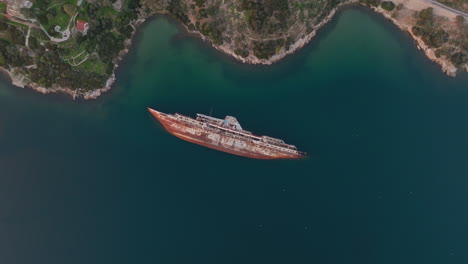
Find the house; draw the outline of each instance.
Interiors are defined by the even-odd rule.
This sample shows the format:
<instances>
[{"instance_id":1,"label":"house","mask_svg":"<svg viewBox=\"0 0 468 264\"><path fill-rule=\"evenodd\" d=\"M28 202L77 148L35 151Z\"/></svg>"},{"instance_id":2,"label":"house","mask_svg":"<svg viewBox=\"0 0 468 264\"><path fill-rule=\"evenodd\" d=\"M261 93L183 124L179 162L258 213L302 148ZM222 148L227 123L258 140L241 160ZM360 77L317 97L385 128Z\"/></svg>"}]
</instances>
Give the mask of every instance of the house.
<instances>
[{"instance_id":1,"label":"house","mask_svg":"<svg viewBox=\"0 0 468 264\"><path fill-rule=\"evenodd\" d=\"M89 29L89 25L88 22L81 20L77 20L76 25L76 27L77 31L85 35Z\"/></svg>"}]
</instances>

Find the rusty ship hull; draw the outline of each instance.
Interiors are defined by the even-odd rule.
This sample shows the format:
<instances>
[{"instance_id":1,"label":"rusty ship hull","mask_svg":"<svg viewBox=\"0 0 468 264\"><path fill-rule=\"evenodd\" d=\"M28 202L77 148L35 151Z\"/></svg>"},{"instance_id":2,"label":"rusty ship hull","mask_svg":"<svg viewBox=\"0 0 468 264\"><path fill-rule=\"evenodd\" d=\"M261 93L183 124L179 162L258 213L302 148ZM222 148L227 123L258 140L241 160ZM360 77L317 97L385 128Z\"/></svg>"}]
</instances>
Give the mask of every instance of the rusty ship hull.
<instances>
[{"instance_id":1,"label":"rusty ship hull","mask_svg":"<svg viewBox=\"0 0 468 264\"><path fill-rule=\"evenodd\" d=\"M305 153L296 150L294 146L285 144L277 146L263 141L262 138L240 129L235 129L223 126L226 122L220 125L213 122L206 122L205 117L209 121L214 120L218 122L221 120L198 114L200 118L194 119L178 114L173 115L164 113L148 108L149 112L156 118L169 133L183 140L209 148L228 153L249 158L258 159L299 159L305 157Z\"/></svg>"}]
</instances>

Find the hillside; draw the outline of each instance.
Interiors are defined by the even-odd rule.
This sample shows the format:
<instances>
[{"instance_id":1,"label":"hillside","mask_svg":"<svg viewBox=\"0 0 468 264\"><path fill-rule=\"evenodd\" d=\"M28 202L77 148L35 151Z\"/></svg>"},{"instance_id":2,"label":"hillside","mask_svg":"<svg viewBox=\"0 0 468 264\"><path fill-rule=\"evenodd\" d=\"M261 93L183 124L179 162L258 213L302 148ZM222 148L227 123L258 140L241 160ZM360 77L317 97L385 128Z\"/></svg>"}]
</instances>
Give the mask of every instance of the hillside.
<instances>
[{"instance_id":1,"label":"hillside","mask_svg":"<svg viewBox=\"0 0 468 264\"><path fill-rule=\"evenodd\" d=\"M302 47L310 41L318 29L331 19L339 5L351 3L359 3L385 15L402 29L408 31L418 42L429 58L439 63L448 74L454 75L460 70L468 70L468 24L462 16L457 16L451 11L422 0L396 0L392 1L368 0L353 1L323 0L111 0L0 0L0 68L9 75L16 86L27 86L44 93L55 92L64 92L76 97L95 98L111 87L115 79L114 71L130 46L132 36L143 21L155 14L165 14L173 17L185 26L187 30L207 40L213 47L226 53L245 63L262 64L271 64Z\"/></svg>"},{"instance_id":2,"label":"hillside","mask_svg":"<svg viewBox=\"0 0 468 264\"><path fill-rule=\"evenodd\" d=\"M44 92L60 90L74 93L79 95L94 91L105 86L113 72L119 53L125 49L126 41L131 37L134 30L133 24L137 17L136 5L133 1L121 2L117 0L84 1L80 0L35 0L31 7L26 7L26 0L5 0L7 5L0 2L0 65L12 78L15 85L22 86L27 85ZM79 29L80 20L84 28Z\"/></svg>"},{"instance_id":3,"label":"hillside","mask_svg":"<svg viewBox=\"0 0 468 264\"><path fill-rule=\"evenodd\" d=\"M206 37L217 47L226 52L230 53L245 62L256 63L269 63L275 61L274 55L284 53L292 49L292 45L314 32L317 28L341 2L337 0L307 0L299 1L277 0L235 0L231 1L213 0L202 1L198 0L175 0L171 1L159 0L141 0L141 5L155 13L169 13L180 21L192 32L199 32Z\"/></svg>"}]
</instances>

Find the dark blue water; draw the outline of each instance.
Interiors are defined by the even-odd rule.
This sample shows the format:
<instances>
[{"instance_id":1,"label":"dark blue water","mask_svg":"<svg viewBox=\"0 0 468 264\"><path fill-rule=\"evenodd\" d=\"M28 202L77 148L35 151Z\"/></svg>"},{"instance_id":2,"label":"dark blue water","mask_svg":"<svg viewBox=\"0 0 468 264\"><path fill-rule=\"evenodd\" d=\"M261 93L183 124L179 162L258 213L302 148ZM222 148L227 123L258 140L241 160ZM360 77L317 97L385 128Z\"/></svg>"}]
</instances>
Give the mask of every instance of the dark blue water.
<instances>
[{"instance_id":1,"label":"dark blue water","mask_svg":"<svg viewBox=\"0 0 468 264\"><path fill-rule=\"evenodd\" d=\"M145 26L125 64L119 71L117 87L98 100L90 102L73 101L60 95L44 96L3 83L0 88L0 264L147 263L354 263L359 264L468 263L468 87L468 76L447 77L416 48L411 38L383 19L360 9L353 8L344 11L318 35L311 45L275 66L257 67L239 64L179 31L178 25L159 17ZM165 112L177 112L190 115L212 111L214 116L235 115L245 129L283 139L311 154L306 161L257 161L218 152L182 141L166 133L146 111L147 105Z\"/></svg>"}]
</instances>

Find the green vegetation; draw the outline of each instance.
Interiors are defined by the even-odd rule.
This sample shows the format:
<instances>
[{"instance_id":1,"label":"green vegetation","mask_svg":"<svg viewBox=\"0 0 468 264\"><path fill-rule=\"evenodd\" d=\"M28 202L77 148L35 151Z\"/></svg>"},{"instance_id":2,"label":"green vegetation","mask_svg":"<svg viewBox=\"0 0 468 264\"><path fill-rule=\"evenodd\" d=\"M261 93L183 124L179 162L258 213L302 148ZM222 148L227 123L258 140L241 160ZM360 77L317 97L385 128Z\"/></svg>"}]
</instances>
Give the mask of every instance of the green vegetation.
<instances>
[{"instance_id":1,"label":"green vegetation","mask_svg":"<svg viewBox=\"0 0 468 264\"><path fill-rule=\"evenodd\" d=\"M205 23L200 26L200 32L204 35L210 38L215 44L219 45L223 43L223 38L221 28L220 28L214 23Z\"/></svg>"},{"instance_id":2,"label":"green vegetation","mask_svg":"<svg viewBox=\"0 0 468 264\"><path fill-rule=\"evenodd\" d=\"M261 42L254 42L254 46L253 50L256 57L260 59L267 59L271 57L277 53L284 45L284 41L283 39L279 39L277 40L273 40Z\"/></svg>"},{"instance_id":3,"label":"green vegetation","mask_svg":"<svg viewBox=\"0 0 468 264\"><path fill-rule=\"evenodd\" d=\"M8 24L16 27L19 28L27 29L28 27L26 25L18 23L14 21L7 21L6 23Z\"/></svg>"},{"instance_id":4,"label":"green vegetation","mask_svg":"<svg viewBox=\"0 0 468 264\"><path fill-rule=\"evenodd\" d=\"M203 0L194 0L196 4L196 6L200 7L200 8L204 5L205 1Z\"/></svg>"},{"instance_id":5,"label":"green vegetation","mask_svg":"<svg viewBox=\"0 0 468 264\"><path fill-rule=\"evenodd\" d=\"M13 44L20 45L24 45L25 43L25 36L24 32L17 27L9 25L8 34L9 38L12 43Z\"/></svg>"},{"instance_id":6,"label":"green vegetation","mask_svg":"<svg viewBox=\"0 0 468 264\"><path fill-rule=\"evenodd\" d=\"M8 22L9 22L5 17L1 17L0 15L0 31L4 31L8 29Z\"/></svg>"},{"instance_id":7,"label":"green vegetation","mask_svg":"<svg viewBox=\"0 0 468 264\"><path fill-rule=\"evenodd\" d=\"M426 9L422 10L417 14L417 25L412 28L412 31L416 36L420 36L426 45L433 48L438 48L435 53L436 57L446 56L455 66L459 67L468 63L468 25L466 25L463 17L459 16L456 19L455 23L457 27L456 32L452 32L450 36L436 21L433 15L431 7Z\"/></svg>"},{"instance_id":8,"label":"green vegetation","mask_svg":"<svg viewBox=\"0 0 468 264\"><path fill-rule=\"evenodd\" d=\"M456 52L450 57L451 61L454 65L459 66L468 62L468 55L465 51L465 53L461 52Z\"/></svg>"},{"instance_id":9,"label":"green vegetation","mask_svg":"<svg viewBox=\"0 0 468 264\"><path fill-rule=\"evenodd\" d=\"M369 7L378 7L380 3L380 0L359 0L359 2Z\"/></svg>"},{"instance_id":10,"label":"green vegetation","mask_svg":"<svg viewBox=\"0 0 468 264\"><path fill-rule=\"evenodd\" d=\"M15 43L4 39L0 39L0 53L2 57L3 63L2 65L5 67L19 67L24 65L28 65L32 64L32 58L23 53L20 48L19 48L15 45L11 45ZM10 26L8 30L13 30L14 26Z\"/></svg>"},{"instance_id":11,"label":"green vegetation","mask_svg":"<svg viewBox=\"0 0 468 264\"><path fill-rule=\"evenodd\" d=\"M55 6L55 7L48 9L45 15L47 18L47 23L42 25L50 32L55 29L53 28L58 25L59 26L63 29L67 27L71 17L64 11L63 6Z\"/></svg>"},{"instance_id":12,"label":"green vegetation","mask_svg":"<svg viewBox=\"0 0 468 264\"><path fill-rule=\"evenodd\" d=\"M448 33L434 23L433 11L432 8L422 9L418 14L417 25L412 28L412 32L417 36L420 36L426 45L430 47L437 48L441 46L448 41L449 37Z\"/></svg>"},{"instance_id":13,"label":"green vegetation","mask_svg":"<svg viewBox=\"0 0 468 264\"><path fill-rule=\"evenodd\" d=\"M187 15L188 7L185 0L172 0L167 8L168 11L176 18L185 24L187 24L189 23L189 19Z\"/></svg>"},{"instance_id":14,"label":"green vegetation","mask_svg":"<svg viewBox=\"0 0 468 264\"><path fill-rule=\"evenodd\" d=\"M386 10L389 11L390 11L394 10L396 6L395 5L393 2L389 1L384 1L381 3L381 7Z\"/></svg>"},{"instance_id":15,"label":"green vegetation","mask_svg":"<svg viewBox=\"0 0 468 264\"><path fill-rule=\"evenodd\" d=\"M454 65L459 66L466 65L468 62L468 26L465 22L465 20L462 16L458 16L456 17L456 21L455 23L457 27L458 35L456 36L457 40L455 43L459 47L458 51L453 53L450 57L451 60Z\"/></svg>"},{"instance_id":16,"label":"green vegetation","mask_svg":"<svg viewBox=\"0 0 468 264\"><path fill-rule=\"evenodd\" d=\"M0 3L0 13L6 13L6 11L7 7L5 3L1 2Z\"/></svg>"},{"instance_id":17,"label":"green vegetation","mask_svg":"<svg viewBox=\"0 0 468 264\"><path fill-rule=\"evenodd\" d=\"M266 29L268 33L272 33L278 30L287 28L287 19L290 14L290 8L289 10L288 0L264 1L260 2L251 0L240 0L240 7L244 12L248 12L247 21L249 25L253 30ZM280 22L278 23L268 23L272 16L273 17Z\"/></svg>"},{"instance_id":18,"label":"green vegetation","mask_svg":"<svg viewBox=\"0 0 468 264\"><path fill-rule=\"evenodd\" d=\"M191 31L197 31L204 35L215 45L221 45L243 58L253 59L257 58L267 60L314 30L316 25L324 20L337 5L347 0L235 0L228 1L214 0L195 0L191 3L185 0L141 0L142 5L148 12L161 13L168 13L185 25Z\"/></svg>"},{"instance_id":19,"label":"green vegetation","mask_svg":"<svg viewBox=\"0 0 468 264\"><path fill-rule=\"evenodd\" d=\"M56 86L77 89L92 90L103 87L114 67L114 61L118 55L124 48L124 41L132 36L133 29L130 23L138 18L136 10L139 6L138 0L126 0L121 10L116 10L111 6L112 1L103 0L90 3L84 0L81 6L77 6L77 0L36 0L32 9L21 8L21 13L28 18L36 18L51 36L62 38L61 34L55 31L55 26L59 25L63 31L70 25L71 35L69 39L63 42L55 43L40 29L32 29L28 47L25 47L27 26L15 22L9 21L2 17L0 19L0 65L8 69L21 67L20 72L26 75L29 80L44 87L51 87ZM70 19L79 11L78 19L82 19L88 22L90 26L87 36L73 30L75 22ZM28 65L35 65L35 67L22 68Z\"/></svg>"},{"instance_id":20,"label":"green vegetation","mask_svg":"<svg viewBox=\"0 0 468 264\"><path fill-rule=\"evenodd\" d=\"M439 2L450 7L463 11L468 13L468 1L466 0L436 0Z\"/></svg>"},{"instance_id":21,"label":"green vegetation","mask_svg":"<svg viewBox=\"0 0 468 264\"><path fill-rule=\"evenodd\" d=\"M10 21L0 16L0 66L24 75L27 79L44 87L68 87L73 89L92 90L103 87L113 70L119 53L125 48L125 41L131 37L134 31L133 23L139 16L144 17L156 13L164 13L169 14L182 23L191 31L197 31L204 35L214 44L233 51L239 56L251 60L259 59L268 60L282 51L287 50L295 43L314 30L318 24L328 17L331 11L344 0L233 0L229 1L209 0L122 0L122 7L112 5L120 0L105 0L83 1L79 7L76 0L35 0L32 9L22 8L20 13L28 19L36 19L43 27L47 34L41 29ZM429 47L437 48L436 55L449 57L455 65L464 65L468 59L468 30L463 18L457 18L458 38L454 39L437 23L432 14L432 9L426 9L417 14L417 24L412 29L414 34L421 37ZM389 11L402 9L390 1L372 0L360 0L362 4L372 7L381 7ZM89 25L89 30L85 36L75 29L76 20L85 20ZM55 27L59 25L62 31L67 29L70 24L70 36L64 41L56 41L47 35L60 39L63 37L62 32L56 32ZM0 12L5 11L5 5L0 4ZM27 41L26 34L31 33Z\"/></svg>"},{"instance_id":22,"label":"green vegetation","mask_svg":"<svg viewBox=\"0 0 468 264\"><path fill-rule=\"evenodd\" d=\"M99 75L105 75L108 67L109 66L97 59L89 59L77 67L80 71L89 72L94 72L98 74Z\"/></svg>"}]
</instances>

